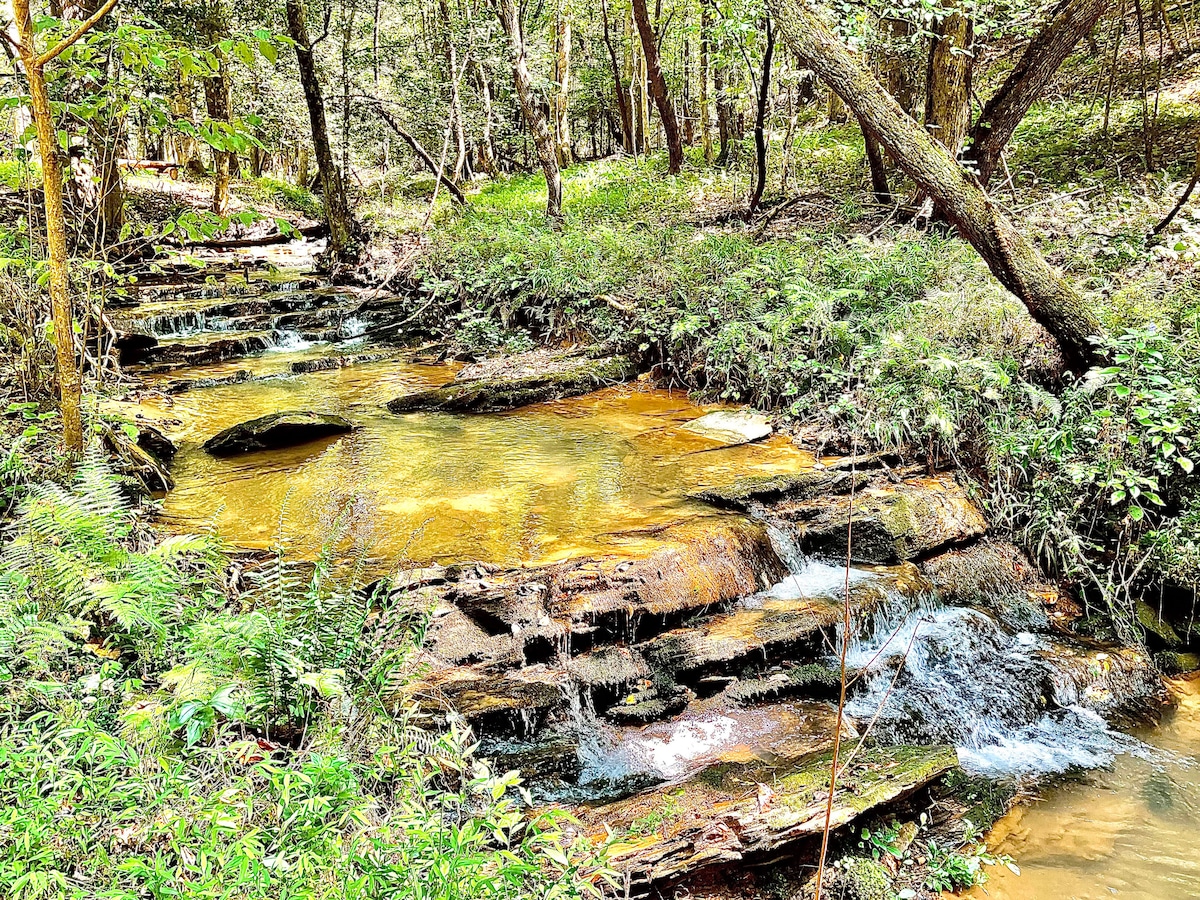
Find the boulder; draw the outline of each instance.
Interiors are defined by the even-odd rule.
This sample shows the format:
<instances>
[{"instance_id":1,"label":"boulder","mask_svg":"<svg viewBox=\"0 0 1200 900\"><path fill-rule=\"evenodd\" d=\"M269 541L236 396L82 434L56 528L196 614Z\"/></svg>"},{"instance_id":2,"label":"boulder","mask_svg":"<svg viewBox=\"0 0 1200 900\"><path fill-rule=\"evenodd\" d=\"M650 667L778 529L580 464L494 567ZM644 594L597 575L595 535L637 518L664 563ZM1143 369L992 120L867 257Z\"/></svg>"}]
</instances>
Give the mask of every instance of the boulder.
<instances>
[{"instance_id":1,"label":"boulder","mask_svg":"<svg viewBox=\"0 0 1200 900\"><path fill-rule=\"evenodd\" d=\"M163 465L168 465L173 459L177 452L177 447L159 428L144 422L138 422L137 427L137 445L150 456Z\"/></svg>"},{"instance_id":2,"label":"boulder","mask_svg":"<svg viewBox=\"0 0 1200 900\"><path fill-rule=\"evenodd\" d=\"M1058 612L1065 602L1061 593L1043 580L1039 571L1022 551L1008 542L985 539L964 548L952 549L928 558L921 563L921 571L932 583L940 599L947 605L970 606L986 610L1014 630L1044 629L1048 623L1047 609Z\"/></svg>"},{"instance_id":3,"label":"boulder","mask_svg":"<svg viewBox=\"0 0 1200 900\"><path fill-rule=\"evenodd\" d=\"M766 416L748 409L720 410L702 416L683 425L682 429L712 440L724 446L735 446L760 440L772 434L773 428Z\"/></svg>"},{"instance_id":4,"label":"boulder","mask_svg":"<svg viewBox=\"0 0 1200 900\"><path fill-rule=\"evenodd\" d=\"M848 533L852 535L851 557L854 562L870 564L891 564L899 561L919 559L944 549L970 542L986 533L988 525L979 509L952 476L946 474L891 483L881 480L851 495L800 500L787 499L768 507L769 518L790 525L802 550L818 556L845 557ZM852 533L847 530L852 518Z\"/></svg>"},{"instance_id":5,"label":"boulder","mask_svg":"<svg viewBox=\"0 0 1200 900\"><path fill-rule=\"evenodd\" d=\"M550 354L537 350L538 366L532 362L480 372L464 369L454 381L442 387L401 396L387 403L387 408L394 413L418 411L476 412L494 412L508 410L531 404L575 396L633 379L637 374L637 365L625 356L591 357L575 353Z\"/></svg>"},{"instance_id":6,"label":"boulder","mask_svg":"<svg viewBox=\"0 0 1200 900\"><path fill-rule=\"evenodd\" d=\"M1050 700L1059 707L1081 706L1117 724L1139 723L1154 717L1171 699L1158 670L1149 655L1142 648L1092 645L1065 639L1050 642L1039 654L1051 670Z\"/></svg>"},{"instance_id":7,"label":"boulder","mask_svg":"<svg viewBox=\"0 0 1200 900\"><path fill-rule=\"evenodd\" d=\"M204 443L203 448L211 454L221 456L268 449L277 449L301 444L321 438L348 433L354 429L353 424L342 416L299 411L288 411L274 413L232 426L222 431Z\"/></svg>"}]
</instances>

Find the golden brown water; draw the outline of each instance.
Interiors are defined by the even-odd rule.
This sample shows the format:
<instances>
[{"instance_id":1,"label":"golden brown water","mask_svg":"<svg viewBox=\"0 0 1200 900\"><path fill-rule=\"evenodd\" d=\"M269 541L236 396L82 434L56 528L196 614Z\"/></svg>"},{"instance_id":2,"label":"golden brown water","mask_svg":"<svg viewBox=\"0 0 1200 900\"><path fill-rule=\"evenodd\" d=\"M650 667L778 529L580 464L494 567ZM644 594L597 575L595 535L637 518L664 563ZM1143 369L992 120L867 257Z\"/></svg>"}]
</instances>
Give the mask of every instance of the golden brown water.
<instances>
[{"instance_id":1,"label":"golden brown water","mask_svg":"<svg viewBox=\"0 0 1200 900\"><path fill-rule=\"evenodd\" d=\"M1062 784L1047 792L1038 803L1015 809L997 823L988 841L997 852L1010 854L1022 871L1018 877L1000 866L989 868L990 881L965 895L975 900L1102 900L1193 900L1200 897L1200 677L1174 683L1180 706L1159 727L1137 735L1158 752L1145 759L1127 755L1119 756L1109 770L1088 773L1078 782Z\"/></svg>"},{"instance_id":2,"label":"golden brown water","mask_svg":"<svg viewBox=\"0 0 1200 900\"><path fill-rule=\"evenodd\" d=\"M536 563L611 549L617 542L628 553L629 534L713 511L687 499L687 493L749 474L799 471L814 459L781 437L728 449L678 427L714 408L695 405L683 395L637 385L614 388L581 398L534 406L500 415L468 416L433 413L391 415L379 405L397 395L450 380L453 367L404 364L392 360L326 372L207 388L142 403L143 412L175 421L167 431L183 445L173 468L178 486L164 498L164 517L189 531L213 524L226 539L240 546L266 547L283 536L301 552L312 553L326 541L339 510L349 506L352 518L369 526L372 552L387 564L475 559L502 564ZM286 408L343 413L361 427L347 437L218 460L201 451L198 444L227 426Z\"/></svg>"}]
</instances>

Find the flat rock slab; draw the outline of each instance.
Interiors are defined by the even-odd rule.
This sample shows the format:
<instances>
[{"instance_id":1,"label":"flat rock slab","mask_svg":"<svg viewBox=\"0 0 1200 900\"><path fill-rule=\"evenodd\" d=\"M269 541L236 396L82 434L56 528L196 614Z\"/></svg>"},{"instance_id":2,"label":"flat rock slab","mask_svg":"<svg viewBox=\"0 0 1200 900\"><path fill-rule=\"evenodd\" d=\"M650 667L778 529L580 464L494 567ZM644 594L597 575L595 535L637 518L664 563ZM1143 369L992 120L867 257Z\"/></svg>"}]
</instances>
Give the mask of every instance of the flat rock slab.
<instances>
[{"instance_id":1,"label":"flat rock slab","mask_svg":"<svg viewBox=\"0 0 1200 900\"><path fill-rule=\"evenodd\" d=\"M760 440L773 434L773 428L766 416L751 410L719 410L702 416L683 425L682 429L715 441L725 446L735 446Z\"/></svg>"},{"instance_id":2,"label":"flat rock slab","mask_svg":"<svg viewBox=\"0 0 1200 900\"><path fill-rule=\"evenodd\" d=\"M223 456L268 449L277 449L301 444L321 438L348 433L355 428L351 422L338 415L296 411L286 411L271 414L227 428L204 443L203 448L213 455Z\"/></svg>"},{"instance_id":3,"label":"flat rock slab","mask_svg":"<svg viewBox=\"0 0 1200 900\"><path fill-rule=\"evenodd\" d=\"M620 836L609 847L608 863L619 872L652 882L672 880L712 865L734 863L750 855L765 853L800 839L820 835L824 827L831 758L829 751L777 766L759 762L718 764L702 771L684 783L662 787L616 803L582 811L579 818L595 839L602 840L610 830ZM953 747L883 747L858 750L854 744L843 745L842 758L851 760L836 786L831 820L832 828L841 828L869 810L903 797L927 785L958 765Z\"/></svg>"},{"instance_id":4,"label":"flat rock slab","mask_svg":"<svg viewBox=\"0 0 1200 900\"><path fill-rule=\"evenodd\" d=\"M534 362L523 363L516 359L507 367L498 365L492 370L477 370L466 369L452 382L442 387L401 396L387 403L388 410L395 413L420 411L467 412L482 413L504 411L536 403L572 397L631 380L637 375L637 365L625 356L590 357L576 353L547 354L542 351Z\"/></svg>"}]
</instances>

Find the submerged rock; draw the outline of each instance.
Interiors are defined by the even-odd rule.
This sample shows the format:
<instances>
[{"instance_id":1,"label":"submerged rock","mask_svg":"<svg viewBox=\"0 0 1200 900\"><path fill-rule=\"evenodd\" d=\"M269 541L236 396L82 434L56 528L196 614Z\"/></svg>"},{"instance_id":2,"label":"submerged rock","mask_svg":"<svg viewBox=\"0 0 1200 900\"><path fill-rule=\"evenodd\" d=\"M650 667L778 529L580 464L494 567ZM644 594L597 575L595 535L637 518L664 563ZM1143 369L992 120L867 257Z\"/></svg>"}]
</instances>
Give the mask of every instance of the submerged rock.
<instances>
[{"instance_id":1,"label":"submerged rock","mask_svg":"<svg viewBox=\"0 0 1200 900\"><path fill-rule=\"evenodd\" d=\"M498 365L490 369L464 369L454 381L441 387L398 397L387 403L387 408L394 413L427 410L453 412L494 412L508 410L535 403L575 396L629 380L637 376L637 366L630 358L622 356L594 358L576 353L550 353L537 350L524 361L517 357L508 367Z\"/></svg>"},{"instance_id":2,"label":"submerged rock","mask_svg":"<svg viewBox=\"0 0 1200 900\"><path fill-rule=\"evenodd\" d=\"M205 442L202 448L214 455L229 455L267 449L276 449L305 443L324 437L348 433L354 428L353 424L342 416L299 411L287 411L274 413L227 428Z\"/></svg>"},{"instance_id":3,"label":"submerged rock","mask_svg":"<svg viewBox=\"0 0 1200 900\"><path fill-rule=\"evenodd\" d=\"M682 426L683 430L692 432L720 443L725 446L735 446L760 440L772 434L773 428L766 416L748 409L720 410L705 415L691 421Z\"/></svg>"}]
</instances>

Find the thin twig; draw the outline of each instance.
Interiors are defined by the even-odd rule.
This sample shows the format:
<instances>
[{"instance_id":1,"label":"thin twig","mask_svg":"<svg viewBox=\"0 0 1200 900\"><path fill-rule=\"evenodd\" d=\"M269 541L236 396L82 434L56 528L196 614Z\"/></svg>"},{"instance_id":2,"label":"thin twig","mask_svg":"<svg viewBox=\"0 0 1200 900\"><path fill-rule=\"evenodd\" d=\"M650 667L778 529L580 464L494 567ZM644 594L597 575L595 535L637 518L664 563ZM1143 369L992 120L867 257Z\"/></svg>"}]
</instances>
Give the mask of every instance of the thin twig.
<instances>
[{"instance_id":1,"label":"thin twig","mask_svg":"<svg viewBox=\"0 0 1200 900\"><path fill-rule=\"evenodd\" d=\"M846 668L848 648L851 635L850 576L852 557L852 534L855 474L854 449L853 446L850 470L850 487L847 520L847 544L845 570L843 609L843 629L840 653L840 690L830 772L829 786L816 879L815 900L821 900L824 872L831 830L833 805L839 770L839 757L842 733L844 725L847 688Z\"/></svg>"}]
</instances>

